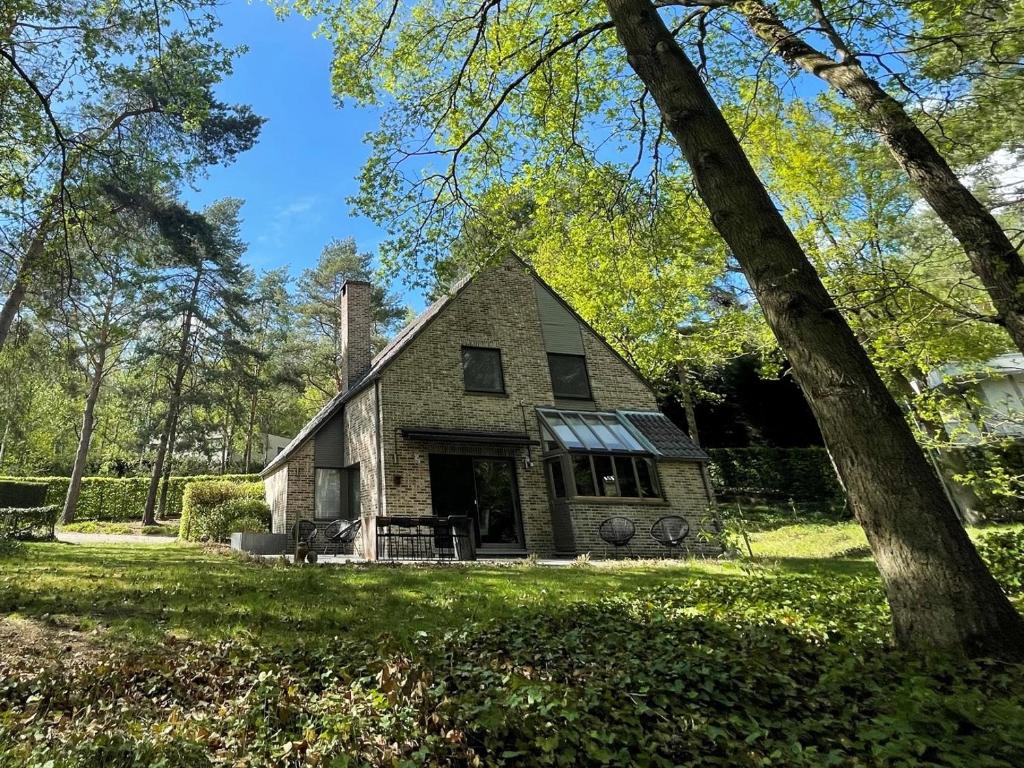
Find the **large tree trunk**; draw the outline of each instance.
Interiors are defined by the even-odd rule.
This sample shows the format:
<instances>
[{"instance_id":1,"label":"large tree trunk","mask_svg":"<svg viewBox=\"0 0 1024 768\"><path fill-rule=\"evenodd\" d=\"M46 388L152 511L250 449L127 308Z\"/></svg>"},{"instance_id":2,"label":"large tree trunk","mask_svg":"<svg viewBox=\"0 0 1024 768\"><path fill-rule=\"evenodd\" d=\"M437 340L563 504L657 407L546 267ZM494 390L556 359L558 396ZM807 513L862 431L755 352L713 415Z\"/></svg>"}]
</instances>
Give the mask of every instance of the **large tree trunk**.
<instances>
[{"instance_id":1,"label":"large tree trunk","mask_svg":"<svg viewBox=\"0 0 1024 768\"><path fill-rule=\"evenodd\" d=\"M786 27L770 6L757 0L742 0L734 5L745 17L752 31L784 59L818 77L850 99L887 146L914 186L963 247L974 271L990 296L1001 320L1017 348L1024 353L1024 261L993 215L960 181L943 157L898 101L888 94L863 68L855 56L845 53L839 62L820 52ZM831 27L825 18L826 30Z\"/></svg>"},{"instance_id":2,"label":"large tree trunk","mask_svg":"<svg viewBox=\"0 0 1024 768\"><path fill-rule=\"evenodd\" d=\"M107 349L103 348L99 352L94 368L83 414L82 429L62 514L62 523L68 524L74 521L94 429L95 425L95 410L102 386Z\"/></svg>"},{"instance_id":3,"label":"large tree trunk","mask_svg":"<svg viewBox=\"0 0 1024 768\"><path fill-rule=\"evenodd\" d=\"M170 427L168 435L168 444L161 479L158 506L156 516L159 520L167 520L167 500L174 461L177 429L180 419L180 407L175 413L173 422Z\"/></svg>"},{"instance_id":4,"label":"large tree trunk","mask_svg":"<svg viewBox=\"0 0 1024 768\"><path fill-rule=\"evenodd\" d=\"M848 490L851 507L866 532L892 608L895 639L901 647L1017 659L1024 657L1024 624L979 557L916 442L906 421L749 163L736 138L702 82L697 71L673 37L650 0L604 0L630 63L658 104L665 123L681 147L715 225L735 255L803 389Z\"/></svg>"}]
</instances>

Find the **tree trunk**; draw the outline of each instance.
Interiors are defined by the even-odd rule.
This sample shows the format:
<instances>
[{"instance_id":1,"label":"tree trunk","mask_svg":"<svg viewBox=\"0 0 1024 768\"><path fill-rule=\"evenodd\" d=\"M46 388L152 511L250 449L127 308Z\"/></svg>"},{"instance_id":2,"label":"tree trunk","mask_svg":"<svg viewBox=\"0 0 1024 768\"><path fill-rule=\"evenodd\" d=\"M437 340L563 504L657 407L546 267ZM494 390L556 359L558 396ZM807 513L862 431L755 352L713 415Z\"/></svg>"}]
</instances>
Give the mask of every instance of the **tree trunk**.
<instances>
[{"instance_id":1,"label":"tree trunk","mask_svg":"<svg viewBox=\"0 0 1024 768\"><path fill-rule=\"evenodd\" d=\"M169 433L175 429L180 405L182 385L187 371L192 322L203 275L202 267L198 266L196 271L183 321L177 356L176 368L169 395L168 408L155 461L153 467L142 521L142 525L156 525L155 513L157 504L157 497L168 448Z\"/></svg>"},{"instance_id":2,"label":"tree trunk","mask_svg":"<svg viewBox=\"0 0 1024 768\"><path fill-rule=\"evenodd\" d=\"M156 517L160 520L167 520L167 499L175 452L177 427L180 419L180 407L176 412L168 433L168 445L161 478L159 501Z\"/></svg>"},{"instance_id":3,"label":"tree trunk","mask_svg":"<svg viewBox=\"0 0 1024 768\"><path fill-rule=\"evenodd\" d=\"M786 27L771 7L757 0L742 0L733 6L743 14L753 33L785 60L818 77L851 100L886 145L918 191L963 247L974 271L990 296L1002 323L1020 352L1024 352L1024 261L995 218L958 178L943 157L898 101L888 94L863 68L855 56L844 56L839 62L818 51Z\"/></svg>"},{"instance_id":4,"label":"tree trunk","mask_svg":"<svg viewBox=\"0 0 1024 768\"><path fill-rule=\"evenodd\" d=\"M253 441L258 403L258 393L254 390L251 397L246 432L246 437L244 457L244 473L249 474L251 467L252 459Z\"/></svg>"},{"instance_id":5,"label":"tree trunk","mask_svg":"<svg viewBox=\"0 0 1024 768\"><path fill-rule=\"evenodd\" d=\"M82 429L62 514L62 522L67 525L74 521L92 438L95 425L95 410L102 386L106 353L106 348L99 350L99 355L95 364L83 414Z\"/></svg>"},{"instance_id":6,"label":"tree trunk","mask_svg":"<svg viewBox=\"0 0 1024 768\"><path fill-rule=\"evenodd\" d=\"M5 345L15 318L23 303L27 294L32 271L42 259L50 226L50 217L46 216L39 225L30 243L24 258L18 267L11 290L0 312L0 350Z\"/></svg>"},{"instance_id":7,"label":"tree trunk","mask_svg":"<svg viewBox=\"0 0 1024 768\"><path fill-rule=\"evenodd\" d=\"M700 441L690 383L689 375L684 362L680 360L676 365L682 403L686 417L689 435L693 443L699 447Z\"/></svg>"},{"instance_id":8,"label":"tree trunk","mask_svg":"<svg viewBox=\"0 0 1024 768\"><path fill-rule=\"evenodd\" d=\"M895 638L900 647L1015 659L1024 658L1024 623L978 556L897 406L764 188L692 63L672 36L650 0L604 0L629 61L657 103L665 124L681 147L715 225L735 255L803 389L848 490L851 506L866 533L884 583L893 616Z\"/></svg>"}]
</instances>

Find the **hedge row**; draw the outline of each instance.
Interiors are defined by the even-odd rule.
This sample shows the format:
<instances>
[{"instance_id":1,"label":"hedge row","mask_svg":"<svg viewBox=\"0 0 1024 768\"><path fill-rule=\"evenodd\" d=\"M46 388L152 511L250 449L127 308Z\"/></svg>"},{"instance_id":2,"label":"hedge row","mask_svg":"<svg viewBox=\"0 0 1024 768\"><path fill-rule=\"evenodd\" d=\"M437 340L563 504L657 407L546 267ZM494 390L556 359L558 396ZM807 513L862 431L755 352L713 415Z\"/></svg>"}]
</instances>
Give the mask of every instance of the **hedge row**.
<instances>
[{"instance_id":1,"label":"hedge row","mask_svg":"<svg viewBox=\"0 0 1024 768\"><path fill-rule=\"evenodd\" d=\"M179 531L179 538L189 541L225 541L232 532L267 532L270 528L271 511L263 500L263 484L259 482L237 482L222 480L209 480L189 483L185 489Z\"/></svg>"},{"instance_id":2,"label":"hedge row","mask_svg":"<svg viewBox=\"0 0 1024 768\"><path fill-rule=\"evenodd\" d=\"M83 481L75 519L85 521L90 520L120 522L140 520L144 509L150 481L148 477L119 478L99 477L85 477ZM168 483L167 517L178 517L181 513L184 490L187 483L214 479L241 482L255 482L259 480L258 475L234 475L212 476L173 476ZM63 507L70 479L66 477L28 477L24 478L0 478L0 482L7 481L42 483L47 485L46 504Z\"/></svg>"},{"instance_id":3,"label":"hedge row","mask_svg":"<svg viewBox=\"0 0 1024 768\"><path fill-rule=\"evenodd\" d=\"M28 508L22 507L4 508L0 507L0 540L22 538L34 538L53 539L55 527L60 508L55 505Z\"/></svg>"},{"instance_id":4,"label":"hedge row","mask_svg":"<svg viewBox=\"0 0 1024 768\"><path fill-rule=\"evenodd\" d=\"M768 500L793 500L799 502L830 502L842 499L844 495L827 452L821 448L778 448L755 447L747 448L708 449L711 460L709 470L717 493L726 497L745 496Z\"/></svg>"},{"instance_id":5,"label":"hedge row","mask_svg":"<svg viewBox=\"0 0 1024 768\"><path fill-rule=\"evenodd\" d=\"M35 508L45 505L47 494L47 484L40 482L33 482L10 480L0 480L0 508Z\"/></svg>"}]
</instances>

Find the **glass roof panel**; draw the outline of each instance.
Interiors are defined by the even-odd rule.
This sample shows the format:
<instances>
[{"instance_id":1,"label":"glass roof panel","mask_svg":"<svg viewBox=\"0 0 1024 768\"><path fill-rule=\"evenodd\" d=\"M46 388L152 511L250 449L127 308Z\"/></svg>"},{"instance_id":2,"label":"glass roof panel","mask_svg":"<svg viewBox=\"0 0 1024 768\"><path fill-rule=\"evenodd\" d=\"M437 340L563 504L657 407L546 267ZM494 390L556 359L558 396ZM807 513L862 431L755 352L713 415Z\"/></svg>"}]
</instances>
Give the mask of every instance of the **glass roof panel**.
<instances>
[{"instance_id":1,"label":"glass roof panel","mask_svg":"<svg viewBox=\"0 0 1024 768\"><path fill-rule=\"evenodd\" d=\"M563 449L578 451L633 453L650 454L650 449L640 442L623 421L621 415L614 413L605 413L538 409L541 419L542 435L545 440L554 439Z\"/></svg>"},{"instance_id":2,"label":"glass roof panel","mask_svg":"<svg viewBox=\"0 0 1024 768\"><path fill-rule=\"evenodd\" d=\"M599 415L588 415L583 417L587 424L591 427L606 449L613 450L622 450L625 446Z\"/></svg>"},{"instance_id":3,"label":"glass roof panel","mask_svg":"<svg viewBox=\"0 0 1024 768\"><path fill-rule=\"evenodd\" d=\"M581 414L574 412L560 412L561 415L583 442L584 447L589 450L606 450L605 446L585 422Z\"/></svg>"}]
</instances>

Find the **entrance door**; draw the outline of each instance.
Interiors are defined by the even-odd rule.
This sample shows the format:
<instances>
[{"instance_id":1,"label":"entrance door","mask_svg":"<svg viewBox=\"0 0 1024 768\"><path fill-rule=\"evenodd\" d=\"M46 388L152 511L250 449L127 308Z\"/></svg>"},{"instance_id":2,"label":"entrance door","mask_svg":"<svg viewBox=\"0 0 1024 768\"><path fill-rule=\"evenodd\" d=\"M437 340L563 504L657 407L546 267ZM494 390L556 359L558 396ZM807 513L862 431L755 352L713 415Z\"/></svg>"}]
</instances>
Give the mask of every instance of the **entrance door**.
<instances>
[{"instance_id":1,"label":"entrance door","mask_svg":"<svg viewBox=\"0 0 1024 768\"><path fill-rule=\"evenodd\" d=\"M518 510L514 464L512 460L501 458L483 458L430 454L429 459L432 493L432 505L434 514L439 516L468 515L475 521L476 541L478 547L521 548L522 541Z\"/></svg>"}]
</instances>

